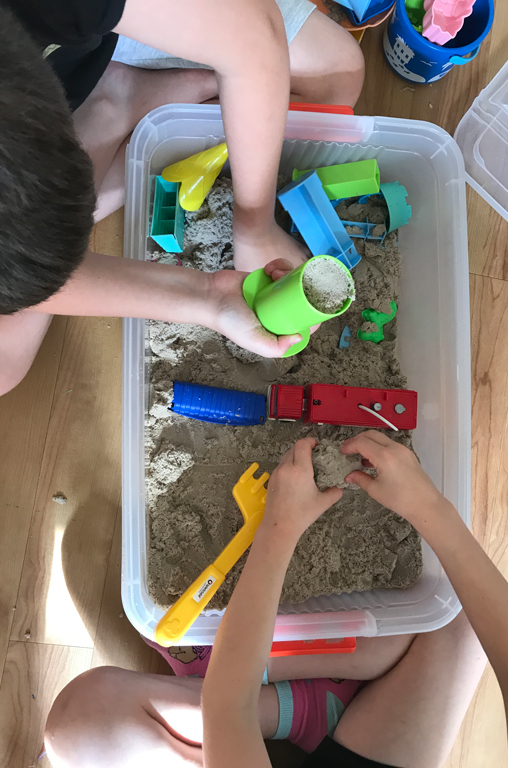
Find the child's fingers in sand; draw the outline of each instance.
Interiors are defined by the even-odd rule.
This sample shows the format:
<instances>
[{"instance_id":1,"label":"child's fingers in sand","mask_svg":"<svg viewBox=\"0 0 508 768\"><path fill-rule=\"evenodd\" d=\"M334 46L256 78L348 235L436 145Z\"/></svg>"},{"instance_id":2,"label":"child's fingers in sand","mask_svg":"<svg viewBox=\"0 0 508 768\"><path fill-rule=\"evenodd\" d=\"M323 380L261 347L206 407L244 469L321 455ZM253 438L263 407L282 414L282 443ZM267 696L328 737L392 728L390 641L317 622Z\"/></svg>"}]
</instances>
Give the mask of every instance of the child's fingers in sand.
<instances>
[{"instance_id":1,"label":"child's fingers in sand","mask_svg":"<svg viewBox=\"0 0 508 768\"><path fill-rule=\"evenodd\" d=\"M294 447L295 455L295 463L301 463L312 468L312 452L317 444L317 440L311 436L298 440Z\"/></svg>"},{"instance_id":2,"label":"child's fingers in sand","mask_svg":"<svg viewBox=\"0 0 508 768\"><path fill-rule=\"evenodd\" d=\"M358 485L361 489L372 495L373 490L376 482L375 478L360 470L355 470L345 477L345 482Z\"/></svg>"},{"instance_id":3,"label":"child's fingers in sand","mask_svg":"<svg viewBox=\"0 0 508 768\"><path fill-rule=\"evenodd\" d=\"M359 453L369 460L367 453L363 453L361 449L365 451L376 450L376 446L389 446L394 442L384 434L375 430L368 430L344 441L341 447L341 452L348 455Z\"/></svg>"}]
</instances>

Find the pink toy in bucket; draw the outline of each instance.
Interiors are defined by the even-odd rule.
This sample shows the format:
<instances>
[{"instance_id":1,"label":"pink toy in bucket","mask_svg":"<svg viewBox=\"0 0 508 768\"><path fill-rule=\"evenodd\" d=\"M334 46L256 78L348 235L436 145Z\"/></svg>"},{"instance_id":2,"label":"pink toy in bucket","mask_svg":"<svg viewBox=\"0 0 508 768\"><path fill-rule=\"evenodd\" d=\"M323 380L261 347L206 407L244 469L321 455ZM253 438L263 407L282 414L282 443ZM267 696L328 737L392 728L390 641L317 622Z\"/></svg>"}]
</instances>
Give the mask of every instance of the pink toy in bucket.
<instances>
[{"instance_id":1,"label":"pink toy in bucket","mask_svg":"<svg viewBox=\"0 0 508 768\"><path fill-rule=\"evenodd\" d=\"M436 44L443 45L455 37L464 24L464 19L471 15L475 0L425 0L424 4L424 8L426 12L423 19L423 29L422 33L427 39Z\"/></svg>"}]
</instances>

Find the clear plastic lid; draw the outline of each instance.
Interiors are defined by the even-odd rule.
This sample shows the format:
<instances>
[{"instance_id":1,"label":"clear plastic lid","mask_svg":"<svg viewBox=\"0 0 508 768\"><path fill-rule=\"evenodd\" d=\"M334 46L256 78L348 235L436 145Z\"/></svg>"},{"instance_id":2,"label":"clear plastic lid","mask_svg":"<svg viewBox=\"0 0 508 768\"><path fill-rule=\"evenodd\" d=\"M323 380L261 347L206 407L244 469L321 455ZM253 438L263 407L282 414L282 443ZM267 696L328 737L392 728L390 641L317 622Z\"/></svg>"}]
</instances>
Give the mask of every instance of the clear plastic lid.
<instances>
[{"instance_id":1,"label":"clear plastic lid","mask_svg":"<svg viewBox=\"0 0 508 768\"><path fill-rule=\"evenodd\" d=\"M508 220L508 62L506 62L496 76L481 92L460 122L455 133L455 139L463 154L468 182L501 216Z\"/></svg>"}]
</instances>

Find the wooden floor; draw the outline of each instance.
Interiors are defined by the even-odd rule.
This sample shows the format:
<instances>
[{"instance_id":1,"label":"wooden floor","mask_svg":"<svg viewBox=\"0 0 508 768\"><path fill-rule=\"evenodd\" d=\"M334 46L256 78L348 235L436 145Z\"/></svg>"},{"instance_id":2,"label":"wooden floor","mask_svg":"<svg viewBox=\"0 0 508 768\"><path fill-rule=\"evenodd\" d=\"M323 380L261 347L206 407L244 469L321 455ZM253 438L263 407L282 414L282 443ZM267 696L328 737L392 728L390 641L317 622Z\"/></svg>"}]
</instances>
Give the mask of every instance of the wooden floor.
<instances>
[{"instance_id":1,"label":"wooden floor","mask_svg":"<svg viewBox=\"0 0 508 768\"><path fill-rule=\"evenodd\" d=\"M116 664L130 669L165 672L157 654L146 647L124 616L120 598L121 320L60 318L54 321L32 369L24 382L0 402L0 768L28 768L35 765L42 746L42 729L50 704L60 689L77 674L95 665ZM468 190L470 266L473 402L473 531L499 567L508 575L508 225L474 193ZM413 86L394 75L382 61L380 30L369 30L362 44L367 60L367 82L356 113L377 114L419 119L437 123L452 132L474 98L502 66L508 49L508 7L499 0L493 29L475 62L458 68L433 86ZM446 768L502 768L508 759L501 697L491 671L484 676ZM122 211L96 226L93 245L96 251L120 256L122 251ZM51 499L60 493L68 502L61 506ZM47 757L37 765L48 766Z\"/></svg>"}]
</instances>

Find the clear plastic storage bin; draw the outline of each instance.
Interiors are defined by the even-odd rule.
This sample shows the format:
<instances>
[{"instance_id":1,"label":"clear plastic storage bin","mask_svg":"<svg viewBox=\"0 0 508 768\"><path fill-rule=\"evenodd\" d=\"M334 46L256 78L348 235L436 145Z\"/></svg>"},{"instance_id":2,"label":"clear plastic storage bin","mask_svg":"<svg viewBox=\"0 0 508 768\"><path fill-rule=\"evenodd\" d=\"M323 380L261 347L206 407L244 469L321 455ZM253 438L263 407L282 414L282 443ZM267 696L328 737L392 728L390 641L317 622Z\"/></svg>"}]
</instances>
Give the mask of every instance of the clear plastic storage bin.
<instances>
[{"instance_id":1,"label":"clear plastic storage bin","mask_svg":"<svg viewBox=\"0 0 508 768\"><path fill-rule=\"evenodd\" d=\"M464 163L456 142L444 130L430 123L392 118L289 112L280 170L289 174L294 167L309 168L376 157L383 182L399 181L407 187L413 218L399 233L403 264L398 322L400 360L410 388L419 392L419 423L414 435L415 449L439 489L453 502L468 525L470 516L470 369L468 263ZM381 590L313 598L299 605L281 604L275 627L275 641L339 637L386 635L434 630L448 623L460 610L459 602L434 552L424 543L424 570L417 584L408 590ZM124 322L123 365L123 507L122 596L125 612L136 629L150 639L162 614L149 597L147 589L147 522L145 508L145 465L144 426L147 401L150 358L145 339L145 321L127 318ZM134 132L127 151L127 186L125 212L125 257L143 260L146 253L150 174L160 173L164 166L225 140L219 106L170 105L155 110L142 120ZM221 612L209 611L198 619L181 644L211 644L220 622Z\"/></svg>"},{"instance_id":2,"label":"clear plastic storage bin","mask_svg":"<svg viewBox=\"0 0 508 768\"><path fill-rule=\"evenodd\" d=\"M508 220L508 63L507 61L494 78L481 92L460 122L455 133L455 138L464 155L467 181L502 217Z\"/></svg>"}]
</instances>

